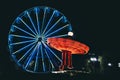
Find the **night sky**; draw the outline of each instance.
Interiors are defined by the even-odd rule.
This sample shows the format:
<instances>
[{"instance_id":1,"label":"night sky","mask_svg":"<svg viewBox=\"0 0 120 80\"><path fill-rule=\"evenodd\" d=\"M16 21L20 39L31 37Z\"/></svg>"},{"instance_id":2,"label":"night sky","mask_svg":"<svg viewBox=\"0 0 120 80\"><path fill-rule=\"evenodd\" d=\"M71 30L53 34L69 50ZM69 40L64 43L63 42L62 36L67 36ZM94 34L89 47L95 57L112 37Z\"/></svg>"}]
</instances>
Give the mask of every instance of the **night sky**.
<instances>
[{"instance_id":1,"label":"night sky","mask_svg":"<svg viewBox=\"0 0 120 80\"><path fill-rule=\"evenodd\" d=\"M29 74L21 71L16 71L14 63L10 60L10 56L7 43L7 39L10 27L10 26L16 17L23 11L32 7L39 6L47 6L52 7L58 10L64 14L68 19L72 25L74 35L73 39L82 42L86 44L90 47L90 53L94 53L100 55L102 54L103 55L109 56L113 58L119 58L120 56L119 49L120 41L119 37L120 32L118 28L120 27L119 22L120 19L118 15L119 13L118 5L117 2L103 1L105 2L98 1L96 2L92 1L86 2L88 1L83 2L79 0L24 0L9 0L12 2L9 2L6 0L0 2L0 77L2 78L8 76L12 76L12 80L13 78L13 76L20 77L27 77L31 78L30 76L33 74ZM6 78L2 80L9 80ZM35 76L39 76L37 75L33 75L35 77Z\"/></svg>"}]
</instances>

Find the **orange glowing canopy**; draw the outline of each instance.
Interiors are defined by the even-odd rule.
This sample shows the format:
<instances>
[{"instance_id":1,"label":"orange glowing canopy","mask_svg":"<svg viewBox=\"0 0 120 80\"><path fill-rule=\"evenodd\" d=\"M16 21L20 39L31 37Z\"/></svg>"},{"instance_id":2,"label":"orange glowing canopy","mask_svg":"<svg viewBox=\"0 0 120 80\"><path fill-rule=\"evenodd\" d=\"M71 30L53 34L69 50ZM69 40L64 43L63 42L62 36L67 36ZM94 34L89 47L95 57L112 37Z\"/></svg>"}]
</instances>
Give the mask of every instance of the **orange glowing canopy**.
<instances>
[{"instance_id":1,"label":"orange glowing canopy","mask_svg":"<svg viewBox=\"0 0 120 80\"><path fill-rule=\"evenodd\" d=\"M72 54L84 54L88 53L89 49L90 48L86 45L77 41L69 39L63 38L48 38L47 40L47 44L51 47L57 50L62 51L64 50L72 52L70 53Z\"/></svg>"}]
</instances>

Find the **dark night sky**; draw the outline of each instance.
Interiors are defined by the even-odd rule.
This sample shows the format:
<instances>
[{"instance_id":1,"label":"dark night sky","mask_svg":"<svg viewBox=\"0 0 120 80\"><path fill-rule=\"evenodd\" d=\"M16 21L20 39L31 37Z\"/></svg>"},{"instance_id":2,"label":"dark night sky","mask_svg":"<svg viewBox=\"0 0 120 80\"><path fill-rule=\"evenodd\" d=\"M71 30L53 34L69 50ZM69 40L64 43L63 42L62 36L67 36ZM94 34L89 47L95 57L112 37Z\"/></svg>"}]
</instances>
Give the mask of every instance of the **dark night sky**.
<instances>
[{"instance_id":1,"label":"dark night sky","mask_svg":"<svg viewBox=\"0 0 120 80\"><path fill-rule=\"evenodd\" d=\"M1 35L0 40L0 70L4 71L3 74L6 70L8 72L10 71L8 70L13 71L15 70L11 70L14 65L10 65L13 64L10 62L8 49L7 48L7 37L10 27L11 24L18 15L25 10L35 6L49 6L54 8L58 10L64 14L68 19L71 22L75 36L74 37L75 40L82 42L90 46L90 52L92 53L103 54L108 56L119 57L119 49L120 41L119 36L120 32L118 28L119 28L118 22L119 18L118 14L119 14L118 6L117 2L112 2L106 1L102 2L96 1L98 2L90 2L92 1L86 2L88 1L82 2L78 2L81 0L24 0L26 1L20 0L14 0L16 1L10 0L12 2L9 2L6 0L0 2L0 37ZM8 66L9 64L10 66L10 67ZM6 73L4 74L9 74L7 73ZM1 75L2 71L0 74Z\"/></svg>"}]
</instances>

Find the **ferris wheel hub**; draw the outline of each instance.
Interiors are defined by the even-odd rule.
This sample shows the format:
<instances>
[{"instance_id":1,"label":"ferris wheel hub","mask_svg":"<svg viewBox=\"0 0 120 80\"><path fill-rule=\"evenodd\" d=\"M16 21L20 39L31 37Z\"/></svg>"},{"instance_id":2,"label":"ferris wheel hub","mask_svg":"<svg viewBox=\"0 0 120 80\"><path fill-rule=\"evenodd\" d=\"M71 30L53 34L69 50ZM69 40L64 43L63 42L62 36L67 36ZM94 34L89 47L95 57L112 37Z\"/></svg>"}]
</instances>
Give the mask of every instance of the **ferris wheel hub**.
<instances>
[{"instance_id":1,"label":"ferris wheel hub","mask_svg":"<svg viewBox=\"0 0 120 80\"><path fill-rule=\"evenodd\" d=\"M42 37L39 37L38 40L38 42L41 42L42 41Z\"/></svg>"},{"instance_id":2,"label":"ferris wheel hub","mask_svg":"<svg viewBox=\"0 0 120 80\"><path fill-rule=\"evenodd\" d=\"M41 36L37 35L36 38L36 42L43 42L41 41L45 42L45 37L40 35Z\"/></svg>"}]
</instances>

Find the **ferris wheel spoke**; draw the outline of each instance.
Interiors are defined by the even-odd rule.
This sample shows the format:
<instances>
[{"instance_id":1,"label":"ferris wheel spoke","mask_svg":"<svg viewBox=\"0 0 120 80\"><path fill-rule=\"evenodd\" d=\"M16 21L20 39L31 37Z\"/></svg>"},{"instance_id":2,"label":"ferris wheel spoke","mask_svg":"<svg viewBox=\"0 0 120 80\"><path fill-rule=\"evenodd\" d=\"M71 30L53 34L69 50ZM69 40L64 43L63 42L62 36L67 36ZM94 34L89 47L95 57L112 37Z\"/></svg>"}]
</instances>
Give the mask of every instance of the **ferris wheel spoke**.
<instances>
[{"instance_id":1,"label":"ferris wheel spoke","mask_svg":"<svg viewBox=\"0 0 120 80\"><path fill-rule=\"evenodd\" d=\"M17 45L27 43L35 41L33 40L27 40L29 41L25 41L13 43L9 44L11 45Z\"/></svg>"},{"instance_id":2,"label":"ferris wheel spoke","mask_svg":"<svg viewBox=\"0 0 120 80\"><path fill-rule=\"evenodd\" d=\"M13 25L15 28L31 36L36 37L34 35L20 28L15 25Z\"/></svg>"},{"instance_id":3,"label":"ferris wheel spoke","mask_svg":"<svg viewBox=\"0 0 120 80\"><path fill-rule=\"evenodd\" d=\"M38 33L40 36L40 25L38 15L38 8L35 8L35 12L37 21Z\"/></svg>"},{"instance_id":4,"label":"ferris wheel spoke","mask_svg":"<svg viewBox=\"0 0 120 80\"><path fill-rule=\"evenodd\" d=\"M60 37L65 37L69 35L67 34L63 34L65 35L60 35L48 37L47 38L57 37L55 38Z\"/></svg>"},{"instance_id":5,"label":"ferris wheel spoke","mask_svg":"<svg viewBox=\"0 0 120 80\"><path fill-rule=\"evenodd\" d=\"M42 60L43 71L45 72L45 65L43 53L42 44L41 44L40 48Z\"/></svg>"},{"instance_id":6,"label":"ferris wheel spoke","mask_svg":"<svg viewBox=\"0 0 120 80\"><path fill-rule=\"evenodd\" d=\"M49 33L51 30L52 29L62 20L63 16L57 20L52 26L45 34L45 35Z\"/></svg>"},{"instance_id":7,"label":"ferris wheel spoke","mask_svg":"<svg viewBox=\"0 0 120 80\"><path fill-rule=\"evenodd\" d=\"M55 33L60 31L70 25L68 24L58 29L47 35L46 36L46 37L50 36Z\"/></svg>"},{"instance_id":8,"label":"ferris wheel spoke","mask_svg":"<svg viewBox=\"0 0 120 80\"><path fill-rule=\"evenodd\" d=\"M31 37L18 35L10 34L11 36L21 38L32 39L36 39L32 37Z\"/></svg>"},{"instance_id":9,"label":"ferris wheel spoke","mask_svg":"<svg viewBox=\"0 0 120 80\"><path fill-rule=\"evenodd\" d=\"M52 15L49 20L46 26L45 27L45 28L42 34L44 34L50 23L53 18L54 15L56 11L53 11Z\"/></svg>"},{"instance_id":10,"label":"ferris wheel spoke","mask_svg":"<svg viewBox=\"0 0 120 80\"><path fill-rule=\"evenodd\" d=\"M34 29L37 34L38 34L37 30L36 29L32 19L31 18L31 17L28 11L26 11L27 14L31 22Z\"/></svg>"},{"instance_id":11,"label":"ferris wheel spoke","mask_svg":"<svg viewBox=\"0 0 120 80\"><path fill-rule=\"evenodd\" d=\"M35 57L35 62L34 71L36 72L38 69L38 65L39 53L39 49L41 48L39 48L41 44L42 43L38 43L37 46L37 51L36 49L37 53L36 58Z\"/></svg>"},{"instance_id":12,"label":"ferris wheel spoke","mask_svg":"<svg viewBox=\"0 0 120 80\"><path fill-rule=\"evenodd\" d=\"M19 17L19 18L26 27L35 35L37 34L30 28L31 27L27 25L25 21L23 21L23 19Z\"/></svg>"},{"instance_id":13,"label":"ferris wheel spoke","mask_svg":"<svg viewBox=\"0 0 120 80\"><path fill-rule=\"evenodd\" d=\"M42 23L41 30L41 34L44 26L44 25L46 12L47 8L45 8L44 11Z\"/></svg>"},{"instance_id":14,"label":"ferris wheel spoke","mask_svg":"<svg viewBox=\"0 0 120 80\"><path fill-rule=\"evenodd\" d=\"M34 57L37 46L35 46L32 52L33 53L31 53L26 65L25 64L25 69L29 67L27 66L29 66L31 61L32 61L33 57Z\"/></svg>"},{"instance_id":15,"label":"ferris wheel spoke","mask_svg":"<svg viewBox=\"0 0 120 80\"><path fill-rule=\"evenodd\" d=\"M45 67L44 58L43 54L45 53L43 53L42 44L40 47L42 60L43 70L45 73Z\"/></svg>"},{"instance_id":16,"label":"ferris wheel spoke","mask_svg":"<svg viewBox=\"0 0 120 80\"><path fill-rule=\"evenodd\" d=\"M53 64L51 59L50 58L48 54L50 54L45 50L47 49L44 49L47 56L52 67L53 70L55 68L54 64Z\"/></svg>"},{"instance_id":17,"label":"ferris wheel spoke","mask_svg":"<svg viewBox=\"0 0 120 80\"><path fill-rule=\"evenodd\" d=\"M20 62L26 58L26 57L30 52L33 48L34 46L35 48L35 44L33 45L32 46L29 50L28 48L28 51L17 61Z\"/></svg>"},{"instance_id":18,"label":"ferris wheel spoke","mask_svg":"<svg viewBox=\"0 0 120 80\"><path fill-rule=\"evenodd\" d=\"M21 51L34 44L35 42L31 43L29 45L25 46L14 52L11 54L15 54Z\"/></svg>"},{"instance_id":19,"label":"ferris wheel spoke","mask_svg":"<svg viewBox=\"0 0 120 80\"><path fill-rule=\"evenodd\" d=\"M63 61L50 49L52 48L50 48L43 42L42 42L46 48L47 49L57 58L61 63Z\"/></svg>"}]
</instances>

